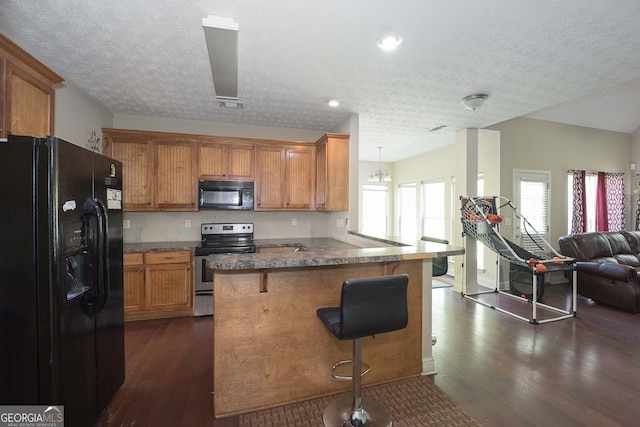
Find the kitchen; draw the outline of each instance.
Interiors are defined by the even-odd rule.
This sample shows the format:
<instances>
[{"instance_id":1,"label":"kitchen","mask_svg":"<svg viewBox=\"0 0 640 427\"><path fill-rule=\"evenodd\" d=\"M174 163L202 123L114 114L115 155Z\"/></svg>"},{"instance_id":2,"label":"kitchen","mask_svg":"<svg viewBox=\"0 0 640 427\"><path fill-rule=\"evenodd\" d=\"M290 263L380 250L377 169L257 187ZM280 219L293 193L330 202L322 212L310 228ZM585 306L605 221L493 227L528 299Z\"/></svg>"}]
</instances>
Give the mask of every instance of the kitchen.
<instances>
[{"instance_id":1,"label":"kitchen","mask_svg":"<svg viewBox=\"0 0 640 427\"><path fill-rule=\"evenodd\" d=\"M357 209L353 208L352 199L357 193L357 156L351 155L357 148L357 135L349 139L350 121L346 122L332 134L294 130L279 130L274 140L264 138L273 134L274 129L230 125L216 133L187 121L115 116L112 124L120 129L106 128L104 134L104 152L117 158L123 153L110 153L110 134L135 134L136 138L127 139L125 143L139 161L131 174L129 158L123 156L123 239L125 243L125 301L135 294L142 306L137 309L127 308L125 315L129 320L170 316L189 316L193 314L193 252L201 238L201 223L254 223L256 241L282 238L280 245L298 244L301 238L328 238L349 242L355 247L386 246L384 242L369 240L348 231L349 225L357 223ZM219 144L216 135L223 135L224 145L241 138L244 146L255 144L255 151L280 159L290 148L300 167L291 170L298 173L288 184L298 204L292 209L283 205L274 207L274 203L285 203L280 200L258 198L266 194L289 194L285 191L263 192L260 183L269 181L268 176L257 175L258 191L255 198L268 205L250 211L198 211L196 166L199 158L195 147ZM363 254L359 248L351 249L348 257L340 256L343 260L361 259L383 266L381 272L387 271L383 264L401 262L404 258L423 259L427 266L429 259L442 254L442 248L380 248L381 253ZM339 170L343 177L336 181L332 167L318 167L318 153L329 139L335 139L349 155L338 155L335 160L345 162ZM413 354L416 373L423 369L426 355L426 372L434 370L429 347ZM32 133L53 133L53 122L47 120L42 129L21 128L22 121L14 120L13 132ZM146 129L150 125L144 121L155 121L156 127L171 126L185 132L178 136L156 131L134 131L130 128ZM257 254L248 256L261 257L275 261L313 253L309 250L287 254ZM145 299L152 294L142 287L148 284L160 286L161 300ZM57 107L74 90L71 85L55 93ZM317 171L324 171L328 184L320 193L316 185ZM169 295L161 289L167 283L180 283L179 291ZM58 109L62 116L82 107L84 99L78 97L74 108ZM332 211L332 195L340 195L340 210ZM416 325L426 336L430 336L430 319L427 325ZM47 111L53 111L52 102L44 102ZM324 192L324 203L318 203L317 197ZM421 273L416 273L419 283L425 281ZM286 173L286 163L277 173ZM263 168L267 174L278 168ZM295 186L301 182L306 184L302 190ZM168 304L162 298L167 296L173 300ZM412 271L423 271L422 260L418 268ZM325 259L329 266L338 261ZM451 254L461 253L459 249L451 249ZM246 137L224 135L231 132ZM425 320L431 311L423 311ZM148 138L150 132L159 139ZM131 177L142 178L132 183ZM136 206L129 205L131 196ZM24 64L11 57L19 66ZM129 119L140 123L128 124ZM39 110L32 105L29 111ZM310 243L305 248L314 249Z\"/></svg>"},{"instance_id":2,"label":"kitchen","mask_svg":"<svg viewBox=\"0 0 640 427\"><path fill-rule=\"evenodd\" d=\"M430 348L421 337L430 335L430 295L423 292L424 283L430 283L430 263L433 256L462 254L460 249L429 245L408 246L389 241L374 240L352 232L339 239L316 235L286 237L277 229L274 238L253 238L261 226L260 215L276 215L293 210L296 216L307 214L319 209L322 216L331 208L348 206L348 193L343 190L348 179L348 135L328 133L312 144L243 139L240 144L243 148L255 144L256 152L278 153L276 159L292 159L279 170L272 165L265 171L260 170L260 160L255 161L255 182L253 186L246 181L212 181L203 176L192 176L191 184L198 197L191 203L180 190L175 192L180 198L175 209L198 211L209 218L223 214L236 218L233 222L200 223L200 239L125 244L125 283L130 283L129 292L125 284L125 310L129 320L148 319L169 316L184 316L191 306L193 314L214 314L215 357L214 372L224 376L214 380L215 416L224 416L320 395L330 390L339 391L341 385L328 383L312 389L294 387L302 378L290 377L291 384L255 384L256 389L266 390L255 399L238 399L228 381L246 384L261 377L258 373L249 374L248 366L226 358L237 341L237 335L253 329L270 330L274 322L292 327L291 334L309 330L316 323L312 308L339 295L339 285L350 276L365 276L410 272L412 279L414 320L408 336L393 345L415 349L404 353L408 358L387 365L391 370L371 380L377 382L434 371ZM151 161L171 163L161 159L161 152L167 145L167 135L156 132L105 129L107 153L128 153L128 149L117 145L151 145ZM293 297L297 306L308 306L307 320L292 318L265 318L252 320L239 330L215 321L217 317L228 320L237 307L262 305L265 312L287 312L281 308ZM299 347L288 346L285 351L302 354L312 352L317 364L306 370L314 375L325 368L326 362L345 349L327 347L319 341L312 343L316 334L309 334L309 341ZM242 342L256 343L243 351L245 361L259 356L269 360L287 360L282 369L296 371L292 360L268 354L276 339L263 334ZM296 203L285 197L277 208L272 198L265 208L264 182L272 182L265 174L272 174L285 180L275 183L287 189L274 194L298 194ZM171 135L181 148L187 139L194 153L203 146L210 148L214 136ZM316 154L310 160L304 159L302 163L313 167L295 167L296 154L302 151ZM189 263L195 249L194 291L189 280ZM346 228L345 212L339 209L335 227ZM183 162L199 165L185 170L202 170L201 155ZM310 182L308 193L289 189L300 182ZM136 205L150 211L156 201L135 201ZM128 171L134 164L120 156L123 162L126 189ZM299 286L300 292L283 297L283 289L294 289ZM150 168L169 176L176 172L158 167ZM312 299L304 289L307 285L316 290ZM234 323L248 321L246 310L240 309L244 314ZM168 209L170 200L162 199L162 210ZM146 213L145 220L165 213ZM328 293L318 301L317 289ZM290 170L307 174L307 181ZM155 188L154 197L162 197L161 189ZM319 276L331 278L331 282L320 282ZM291 227L297 227L297 218L292 218ZM258 346L258 342L269 342L266 347ZM149 159L135 155L138 162ZM342 167L330 164L334 158ZM248 218L253 222L241 222L240 218ZM125 210L128 202L125 192L124 201ZM318 187L316 180L327 184ZM166 279L164 284L153 277ZM287 183L285 178L293 176L292 181ZM210 282L211 288L201 287ZM137 185L142 180L132 179ZM319 170L324 176L315 175ZM257 296L262 302L253 301ZM261 321L265 328L257 326Z\"/></svg>"}]
</instances>

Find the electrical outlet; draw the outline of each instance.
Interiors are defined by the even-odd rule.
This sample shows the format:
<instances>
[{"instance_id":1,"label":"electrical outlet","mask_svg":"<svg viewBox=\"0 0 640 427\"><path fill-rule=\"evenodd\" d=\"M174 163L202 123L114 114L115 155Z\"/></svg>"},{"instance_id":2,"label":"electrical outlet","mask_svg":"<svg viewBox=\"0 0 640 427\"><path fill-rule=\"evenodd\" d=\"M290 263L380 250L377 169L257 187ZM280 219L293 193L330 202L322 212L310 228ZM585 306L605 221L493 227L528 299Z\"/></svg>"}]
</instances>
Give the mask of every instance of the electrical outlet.
<instances>
[{"instance_id":1,"label":"electrical outlet","mask_svg":"<svg viewBox=\"0 0 640 427\"><path fill-rule=\"evenodd\" d=\"M130 229L130 220L123 220L123 228L126 229Z\"/></svg>"},{"instance_id":2,"label":"electrical outlet","mask_svg":"<svg viewBox=\"0 0 640 427\"><path fill-rule=\"evenodd\" d=\"M185 228L190 228L191 226L191 221L190 219L186 219L185 222Z\"/></svg>"},{"instance_id":3,"label":"electrical outlet","mask_svg":"<svg viewBox=\"0 0 640 427\"><path fill-rule=\"evenodd\" d=\"M297 226L297 219L293 218L295 219L292 219L292 226Z\"/></svg>"}]
</instances>

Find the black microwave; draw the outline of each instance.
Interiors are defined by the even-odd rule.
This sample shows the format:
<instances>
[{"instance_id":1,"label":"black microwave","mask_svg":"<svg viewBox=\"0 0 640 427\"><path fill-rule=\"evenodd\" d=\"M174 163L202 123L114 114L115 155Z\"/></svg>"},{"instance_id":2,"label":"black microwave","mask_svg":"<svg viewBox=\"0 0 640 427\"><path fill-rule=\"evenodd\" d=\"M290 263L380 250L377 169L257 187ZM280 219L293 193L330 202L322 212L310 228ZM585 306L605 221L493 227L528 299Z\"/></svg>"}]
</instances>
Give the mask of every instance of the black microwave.
<instances>
[{"instance_id":1,"label":"black microwave","mask_svg":"<svg viewBox=\"0 0 640 427\"><path fill-rule=\"evenodd\" d=\"M199 209L245 210L254 210L254 183L250 181L221 181L199 180Z\"/></svg>"}]
</instances>

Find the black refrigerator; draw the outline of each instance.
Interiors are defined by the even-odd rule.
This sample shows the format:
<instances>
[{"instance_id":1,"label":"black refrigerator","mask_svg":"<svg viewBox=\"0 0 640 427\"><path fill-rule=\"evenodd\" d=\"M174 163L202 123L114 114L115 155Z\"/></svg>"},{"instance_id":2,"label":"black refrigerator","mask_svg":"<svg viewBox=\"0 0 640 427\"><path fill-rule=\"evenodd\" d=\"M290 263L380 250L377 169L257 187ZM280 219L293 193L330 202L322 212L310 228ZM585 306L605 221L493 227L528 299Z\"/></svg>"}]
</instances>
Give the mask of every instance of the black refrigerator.
<instances>
[{"instance_id":1,"label":"black refrigerator","mask_svg":"<svg viewBox=\"0 0 640 427\"><path fill-rule=\"evenodd\" d=\"M39 138L11 135L0 142L0 405L64 405L65 426L91 426L124 381L123 247L121 193L122 188L121 163L55 137Z\"/></svg>"}]
</instances>

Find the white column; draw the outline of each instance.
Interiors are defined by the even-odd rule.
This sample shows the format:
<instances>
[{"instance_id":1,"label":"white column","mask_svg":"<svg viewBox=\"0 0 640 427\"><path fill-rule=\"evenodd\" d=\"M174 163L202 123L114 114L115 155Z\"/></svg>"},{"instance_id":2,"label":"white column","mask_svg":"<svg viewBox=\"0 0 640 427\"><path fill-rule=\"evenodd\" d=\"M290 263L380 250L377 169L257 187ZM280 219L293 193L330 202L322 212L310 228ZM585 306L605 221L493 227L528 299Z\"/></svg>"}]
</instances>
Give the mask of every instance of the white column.
<instances>
[{"instance_id":1,"label":"white column","mask_svg":"<svg viewBox=\"0 0 640 427\"><path fill-rule=\"evenodd\" d=\"M478 129L462 129L456 133L456 157L455 172L456 182L455 186L456 192L455 197L457 212L453 212L454 218L454 245L464 246L466 250L464 257L455 257L455 280L454 287L455 291L461 291L463 280L469 285L475 286L477 279L477 253L476 240L468 237L462 238L462 226L460 220L460 196L477 196L478 158ZM464 270L462 265L464 260Z\"/></svg>"}]
</instances>

